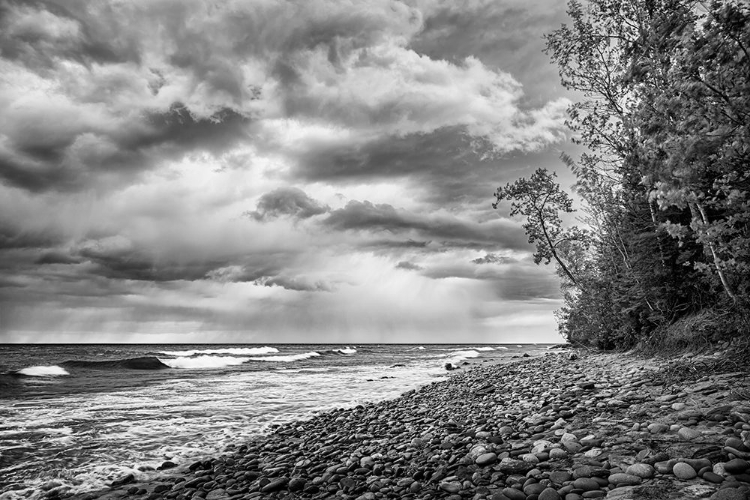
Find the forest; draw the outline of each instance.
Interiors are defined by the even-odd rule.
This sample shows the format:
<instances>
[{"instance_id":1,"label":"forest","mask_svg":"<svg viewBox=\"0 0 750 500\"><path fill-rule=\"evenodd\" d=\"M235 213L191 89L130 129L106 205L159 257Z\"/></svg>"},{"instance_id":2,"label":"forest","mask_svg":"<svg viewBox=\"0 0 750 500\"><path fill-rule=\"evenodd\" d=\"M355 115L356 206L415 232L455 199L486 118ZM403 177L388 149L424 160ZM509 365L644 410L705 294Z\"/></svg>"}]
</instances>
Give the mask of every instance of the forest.
<instances>
[{"instance_id":1,"label":"forest","mask_svg":"<svg viewBox=\"0 0 750 500\"><path fill-rule=\"evenodd\" d=\"M573 215L573 198L558 185L555 174L539 168L532 176L498 188L493 206L510 201L511 214L524 217L529 242L536 245L535 262L556 264L565 305L556 313L561 334L571 343L606 349L661 345L668 341L710 342L750 334L750 4L741 0L704 2L693 0L593 0L583 3L573 0L567 5L570 21L546 36L546 52L559 69L562 84L580 97L567 111L574 142L586 148L579 158L563 153L562 160L577 177L572 189L583 207ZM576 225L565 224L575 214Z\"/></svg>"}]
</instances>

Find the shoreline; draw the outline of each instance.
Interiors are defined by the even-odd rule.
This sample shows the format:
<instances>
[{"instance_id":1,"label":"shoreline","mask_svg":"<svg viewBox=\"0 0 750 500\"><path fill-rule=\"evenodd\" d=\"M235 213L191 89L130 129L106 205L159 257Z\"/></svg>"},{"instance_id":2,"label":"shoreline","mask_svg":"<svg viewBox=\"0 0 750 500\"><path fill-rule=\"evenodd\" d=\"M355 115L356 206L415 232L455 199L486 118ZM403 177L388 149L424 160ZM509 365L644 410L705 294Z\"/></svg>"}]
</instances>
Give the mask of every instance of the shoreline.
<instances>
[{"instance_id":1,"label":"shoreline","mask_svg":"<svg viewBox=\"0 0 750 500\"><path fill-rule=\"evenodd\" d=\"M373 500L378 498L532 500L598 498L631 499L748 499L750 488L750 411L748 371L706 374L694 379L666 376L664 360L645 359L626 354L577 353L572 351L516 360L471 363L451 372L450 378L405 393L395 399L327 412L306 420L283 425L258 440L238 444L221 456L180 466L142 484L130 477L121 478L109 489L74 495L74 499L159 498L189 499L326 498ZM45 496L66 498L65 492L51 488Z\"/></svg>"}]
</instances>

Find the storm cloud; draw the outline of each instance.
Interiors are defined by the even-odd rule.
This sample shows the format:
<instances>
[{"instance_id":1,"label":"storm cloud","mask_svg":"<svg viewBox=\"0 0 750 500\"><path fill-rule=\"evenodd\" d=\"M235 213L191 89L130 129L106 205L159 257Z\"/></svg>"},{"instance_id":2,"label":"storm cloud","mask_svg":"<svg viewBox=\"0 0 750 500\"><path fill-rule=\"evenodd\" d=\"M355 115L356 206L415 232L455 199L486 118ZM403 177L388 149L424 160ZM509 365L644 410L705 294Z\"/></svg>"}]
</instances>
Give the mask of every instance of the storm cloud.
<instances>
[{"instance_id":1,"label":"storm cloud","mask_svg":"<svg viewBox=\"0 0 750 500\"><path fill-rule=\"evenodd\" d=\"M299 2L163 0L129 2L54 0L47 2L5 2L0 8L0 341L61 341L121 339L191 341L210 331L215 341L263 342L267 338L289 341L449 341L457 337L487 342L554 335L551 311L560 304L553 268L533 266L522 226L489 206L495 187L541 167L557 169L559 152L568 138L564 123L569 100L542 51L542 35L564 22L563 5L549 0L472 1L457 5L440 1ZM511 333L497 325L519 325Z\"/></svg>"}]
</instances>

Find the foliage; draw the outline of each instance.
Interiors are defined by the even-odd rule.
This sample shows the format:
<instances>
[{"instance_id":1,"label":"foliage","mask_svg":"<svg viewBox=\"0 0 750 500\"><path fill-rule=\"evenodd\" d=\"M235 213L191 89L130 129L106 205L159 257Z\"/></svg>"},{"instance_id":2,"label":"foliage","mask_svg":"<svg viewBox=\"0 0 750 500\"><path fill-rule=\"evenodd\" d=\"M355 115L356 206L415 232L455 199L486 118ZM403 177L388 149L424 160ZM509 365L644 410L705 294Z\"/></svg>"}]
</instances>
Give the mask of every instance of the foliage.
<instances>
[{"instance_id":1,"label":"foliage","mask_svg":"<svg viewBox=\"0 0 750 500\"><path fill-rule=\"evenodd\" d=\"M591 0L585 4L572 0L567 10L572 22L547 35L547 52L559 68L562 84L583 97L569 109L569 126L576 133L575 141L589 148L578 160L562 157L578 178L574 189L585 204L582 220L588 230L561 227L558 211L571 212L571 202L544 170L497 191L496 198L515 200L511 213L527 216L526 228L530 241L537 244L536 262L555 260L562 278L565 304L558 314L560 329L569 340L608 348L629 346L664 331L683 319L707 311L733 311L745 316L750 299L750 6L739 0L715 1L709 4L692 0ZM554 232L540 231L548 221Z\"/></svg>"}]
</instances>

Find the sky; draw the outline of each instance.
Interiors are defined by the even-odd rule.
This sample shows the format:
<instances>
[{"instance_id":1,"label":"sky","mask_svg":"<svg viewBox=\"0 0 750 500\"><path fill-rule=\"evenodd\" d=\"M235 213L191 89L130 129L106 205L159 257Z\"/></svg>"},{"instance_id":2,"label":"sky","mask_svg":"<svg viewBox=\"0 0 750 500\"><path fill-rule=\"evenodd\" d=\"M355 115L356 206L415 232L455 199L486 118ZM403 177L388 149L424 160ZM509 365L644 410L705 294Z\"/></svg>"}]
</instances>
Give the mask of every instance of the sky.
<instances>
[{"instance_id":1,"label":"sky","mask_svg":"<svg viewBox=\"0 0 750 500\"><path fill-rule=\"evenodd\" d=\"M113 1L5 1L0 7L0 342L497 343L560 342L553 313L562 303L553 266L536 266L520 221L509 218L507 205L493 211L494 189L543 167L565 175L559 154L573 149L564 122L570 100L544 50L543 36L567 20L560 0L246 1L151 0Z\"/></svg>"}]
</instances>

